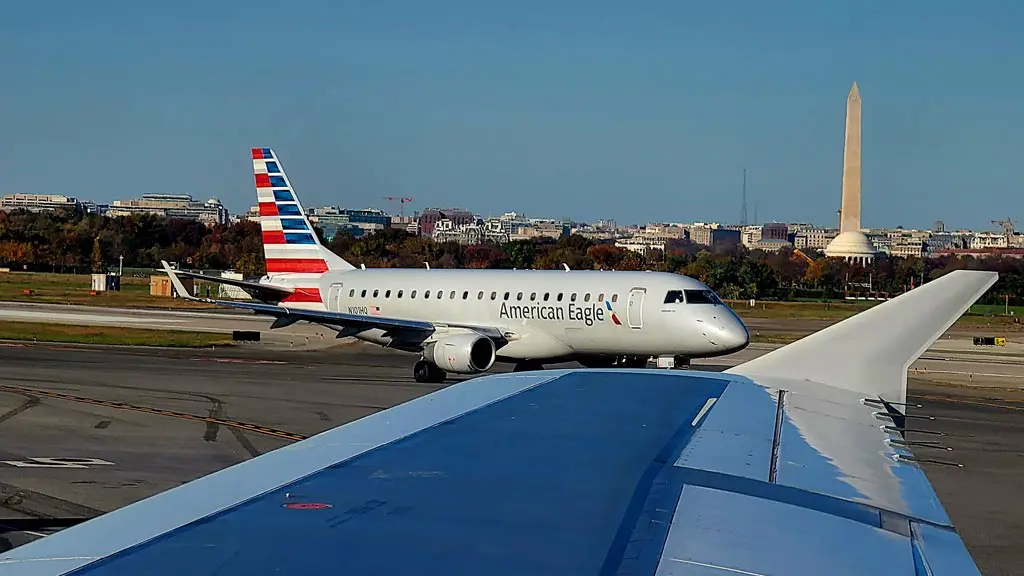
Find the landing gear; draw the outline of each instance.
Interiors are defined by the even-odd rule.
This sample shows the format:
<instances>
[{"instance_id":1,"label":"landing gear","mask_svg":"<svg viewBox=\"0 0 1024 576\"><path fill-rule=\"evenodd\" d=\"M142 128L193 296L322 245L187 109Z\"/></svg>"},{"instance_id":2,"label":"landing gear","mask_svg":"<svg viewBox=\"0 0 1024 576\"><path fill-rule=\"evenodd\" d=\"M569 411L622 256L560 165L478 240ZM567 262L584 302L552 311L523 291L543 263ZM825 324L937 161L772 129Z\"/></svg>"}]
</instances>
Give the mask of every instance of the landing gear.
<instances>
[{"instance_id":1,"label":"landing gear","mask_svg":"<svg viewBox=\"0 0 1024 576\"><path fill-rule=\"evenodd\" d=\"M513 372L521 372L528 371L543 370L543 366L540 362L534 361L524 361L520 362L517 362L513 368Z\"/></svg>"},{"instance_id":2,"label":"landing gear","mask_svg":"<svg viewBox=\"0 0 1024 576\"><path fill-rule=\"evenodd\" d=\"M430 362L421 359L415 364L413 372L415 381L421 383L443 383L446 378L446 373L436 365Z\"/></svg>"}]
</instances>

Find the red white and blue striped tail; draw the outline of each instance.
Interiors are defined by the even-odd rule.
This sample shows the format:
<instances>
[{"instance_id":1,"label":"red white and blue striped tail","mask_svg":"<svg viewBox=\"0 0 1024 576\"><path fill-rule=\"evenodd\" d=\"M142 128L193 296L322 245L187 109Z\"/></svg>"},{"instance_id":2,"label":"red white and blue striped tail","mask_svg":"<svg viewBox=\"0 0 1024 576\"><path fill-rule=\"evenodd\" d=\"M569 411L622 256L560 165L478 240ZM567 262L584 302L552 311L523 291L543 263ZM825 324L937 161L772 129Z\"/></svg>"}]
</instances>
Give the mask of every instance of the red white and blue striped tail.
<instances>
[{"instance_id":1,"label":"red white and blue striped tail","mask_svg":"<svg viewBox=\"0 0 1024 576\"><path fill-rule=\"evenodd\" d=\"M262 234L268 276L316 277L328 271L355 269L352 265L329 250L320 243L289 181L275 152L270 148L252 148L252 157Z\"/></svg>"}]
</instances>

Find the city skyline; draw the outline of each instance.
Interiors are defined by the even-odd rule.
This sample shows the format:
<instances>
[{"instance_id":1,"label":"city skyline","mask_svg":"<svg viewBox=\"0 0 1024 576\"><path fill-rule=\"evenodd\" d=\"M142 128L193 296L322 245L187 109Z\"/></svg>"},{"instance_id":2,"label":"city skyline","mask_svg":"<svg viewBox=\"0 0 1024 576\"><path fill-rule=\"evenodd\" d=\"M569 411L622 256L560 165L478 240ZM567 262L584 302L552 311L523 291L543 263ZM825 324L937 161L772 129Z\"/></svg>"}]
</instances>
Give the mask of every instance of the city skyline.
<instances>
[{"instance_id":1,"label":"city skyline","mask_svg":"<svg viewBox=\"0 0 1024 576\"><path fill-rule=\"evenodd\" d=\"M1024 8L931 4L924 19L918 7L870 2L849 6L794 1L768 7L750 1L725 6L657 3L641 11L611 2L498 7L453 0L439 5L362 6L306 1L288 7L254 1L206 6L200 22L183 10L115 1L100 7L69 3L57 12L30 4L13 5L0 24L2 53L25 55L6 64L18 87L0 94L5 130L0 143L0 166L6 177L1 193L64 194L104 202L154 193L218 196L235 214L249 207L254 197L245 151L253 146L275 146L309 205L390 208L383 196L413 197L406 210L460 205L486 215L510 210L590 221L605 217L636 223L665 220L739 221L743 172L746 168L749 216L834 227L842 179L843 96L855 79L864 94L863 222L872 227L928 228L938 219L951 228L990 229L993 219L1024 217L1024 201L1014 169L1021 151L1024 117L1015 99L1023 80L1012 71L1024 48L1017 33ZM251 30L275 30L272 46Z\"/></svg>"}]
</instances>

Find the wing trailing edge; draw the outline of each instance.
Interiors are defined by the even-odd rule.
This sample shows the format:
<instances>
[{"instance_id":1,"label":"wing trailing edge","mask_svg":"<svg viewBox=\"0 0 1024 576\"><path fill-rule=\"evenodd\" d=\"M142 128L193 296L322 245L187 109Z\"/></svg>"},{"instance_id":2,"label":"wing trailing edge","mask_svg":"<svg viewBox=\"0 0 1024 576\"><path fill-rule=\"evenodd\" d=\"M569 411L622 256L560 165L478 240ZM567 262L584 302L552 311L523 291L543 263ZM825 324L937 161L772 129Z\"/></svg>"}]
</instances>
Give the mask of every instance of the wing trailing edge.
<instances>
[{"instance_id":1,"label":"wing trailing edge","mask_svg":"<svg viewBox=\"0 0 1024 576\"><path fill-rule=\"evenodd\" d=\"M727 371L766 383L770 380L796 380L816 382L880 398L891 403L905 403L907 392L907 370L933 343L997 281L998 274L993 272L958 270L820 331Z\"/></svg>"}]
</instances>

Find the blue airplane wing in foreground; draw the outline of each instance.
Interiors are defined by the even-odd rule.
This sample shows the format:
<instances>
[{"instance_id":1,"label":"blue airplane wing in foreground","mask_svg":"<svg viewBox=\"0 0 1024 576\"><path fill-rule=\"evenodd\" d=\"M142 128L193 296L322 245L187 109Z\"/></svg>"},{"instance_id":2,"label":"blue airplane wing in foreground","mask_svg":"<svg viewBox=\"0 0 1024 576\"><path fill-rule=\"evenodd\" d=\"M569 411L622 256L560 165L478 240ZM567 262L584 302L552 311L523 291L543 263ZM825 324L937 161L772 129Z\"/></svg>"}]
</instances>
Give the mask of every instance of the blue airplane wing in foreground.
<instances>
[{"instance_id":1,"label":"blue airplane wing in foreground","mask_svg":"<svg viewBox=\"0 0 1024 576\"><path fill-rule=\"evenodd\" d=\"M631 370L563 370L494 375L463 382L226 469L0 555L0 572L6 576L160 574L258 575L263 574L596 574L664 575L875 574L912 576L979 573L900 431L908 365L996 281L995 273L955 272L825 330L726 372Z\"/></svg>"}]
</instances>

